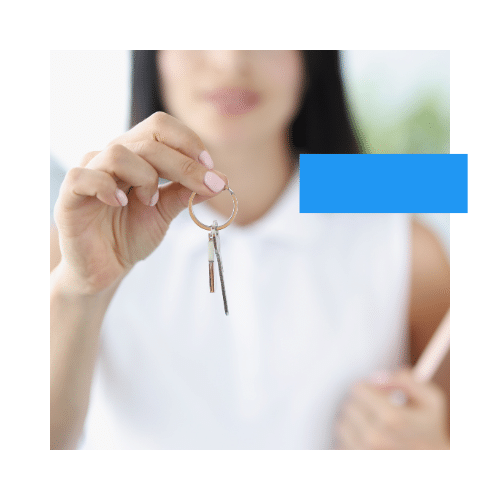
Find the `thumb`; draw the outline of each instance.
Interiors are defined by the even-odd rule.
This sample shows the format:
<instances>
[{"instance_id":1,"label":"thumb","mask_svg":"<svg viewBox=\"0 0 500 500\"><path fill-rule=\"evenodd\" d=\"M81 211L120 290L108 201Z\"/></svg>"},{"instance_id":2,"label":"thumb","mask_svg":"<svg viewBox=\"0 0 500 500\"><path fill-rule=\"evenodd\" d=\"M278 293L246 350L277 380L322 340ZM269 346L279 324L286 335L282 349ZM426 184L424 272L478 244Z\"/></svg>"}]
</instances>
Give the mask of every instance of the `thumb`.
<instances>
[{"instance_id":1,"label":"thumb","mask_svg":"<svg viewBox=\"0 0 500 500\"><path fill-rule=\"evenodd\" d=\"M158 188L159 192L159 198L157 203L157 207L159 212L168 225L181 212L188 207L189 201L192 191L181 184L177 182L172 182L167 184L162 185ZM210 197L197 194L193 201L193 205L197 204L210 199Z\"/></svg>"}]
</instances>

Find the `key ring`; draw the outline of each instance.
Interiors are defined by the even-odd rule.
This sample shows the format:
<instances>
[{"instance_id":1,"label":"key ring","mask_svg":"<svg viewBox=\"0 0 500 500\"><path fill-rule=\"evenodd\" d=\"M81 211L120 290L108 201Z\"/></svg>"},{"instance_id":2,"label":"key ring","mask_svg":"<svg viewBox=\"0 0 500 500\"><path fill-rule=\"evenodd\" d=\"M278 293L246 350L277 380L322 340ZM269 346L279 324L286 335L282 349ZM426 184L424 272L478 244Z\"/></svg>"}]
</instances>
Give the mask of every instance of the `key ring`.
<instances>
[{"instance_id":1,"label":"key ring","mask_svg":"<svg viewBox=\"0 0 500 500\"><path fill-rule=\"evenodd\" d=\"M225 228L231 224L235 217L237 213L238 209L238 202L236 197L233 191L228 187L230 186L225 186L224 190L228 190L232 197L233 201L233 209L232 213L230 217L224 224L221 225L216 229L220 230ZM212 231L212 226L205 225L197 219L193 212L192 203L197 193L193 192L189 199L189 212L192 219L199 227L208 231Z\"/></svg>"}]
</instances>

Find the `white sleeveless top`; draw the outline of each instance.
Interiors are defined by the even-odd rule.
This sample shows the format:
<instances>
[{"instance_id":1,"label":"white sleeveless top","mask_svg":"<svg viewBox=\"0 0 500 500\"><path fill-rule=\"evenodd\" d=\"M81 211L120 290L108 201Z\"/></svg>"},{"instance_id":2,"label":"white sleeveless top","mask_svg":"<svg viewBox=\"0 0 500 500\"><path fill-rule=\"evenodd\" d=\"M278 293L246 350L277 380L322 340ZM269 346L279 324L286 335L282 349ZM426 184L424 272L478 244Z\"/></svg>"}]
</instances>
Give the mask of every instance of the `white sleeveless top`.
<instances>
[{"instance_id":1,"label":"white sleeveless top","mask_svg":"<svg viewBox=\"0 0 500 500\"><path fill-rule=\"evenodd\" d=\"M119 287L105 318L87 418L79 448L94 449L322 449L336 447L331 433L341 404L354 383L379 369L395 369L408 362L407 313L410 271L410 220L408 214L299 214L299 181L297 175L272 209L256 223L243 228L233 224L220 232L221 251L230 316L225 316L219 282L214 293L209 293L207 233L192 222L187 209L173 221L164 240L146 260L137 264ZM205 204L194 206L197 218L208 225L219 217Z\"/></svg>"}]
</instances>

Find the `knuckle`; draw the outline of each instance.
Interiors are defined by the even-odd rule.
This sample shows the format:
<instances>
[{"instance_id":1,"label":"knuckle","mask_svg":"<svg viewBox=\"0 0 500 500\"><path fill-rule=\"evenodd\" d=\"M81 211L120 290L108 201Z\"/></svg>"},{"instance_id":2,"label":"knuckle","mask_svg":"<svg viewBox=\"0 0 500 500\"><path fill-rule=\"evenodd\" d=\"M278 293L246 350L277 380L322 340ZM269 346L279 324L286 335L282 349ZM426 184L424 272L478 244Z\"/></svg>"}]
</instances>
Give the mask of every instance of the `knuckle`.
<instances>
[{"instance_id":1,"label":"knuckle","mask_svg":"<svg viewBox=\"0 0 500 500\"><path fill-rule=\"evenodd\" d=\"M124 145L117 143L111 145L106 149L106 153L108 161L114 164L119 164L123 162L127 154L127 149Z\"/></svg>"},{"instance_id":2,"label":"knuckle","mask_svg":"<svg viewBox=\"0 0 500 500\"><path fill-rule=\"evenodd\" d=\"M82 157L82 158L80 162L80 167L82 168L86 167L89 162L96 156L101 152L97 151L92 151L87 153Z\"/></svg>"},{"instance_id":3,"label":"knuckle","mask_svg":"<svg viewBox=\"0 0 500 500\"><path fill-rule=\"evenodd\" d=\"M154 140L145 139L134 144L133 149L136 155L143 157L147 156L149 152L153 150L153 147L156 145Z\"/></svg>"},{"instance_id":4,"label":"knuckle","mask_svg":"<svg viewBox=\"0 0 500 500\"><path fill-rule=\"evenodd\" d=\"M188 158L186 158L180 163L179 168L181 173L185 176L192 177L198 169L198 165L192 159Z\"/></svg>"},{"instance_id":5,"label":"knuckle","mask_svg":"<svg viewBox=\"0 0 500 500\"><path fill-rule=\"evenodd\" d=\"M79 167L75 167L75 168L70 169L67 173L64 180L64 184L74 185L75 184L80 180L84 169Z\"/></svg>"},{"instance_id":6,"label":"knuckle","mask_svg":"<svg viewBox=\"0 0 500 500\"><path fill-rule=\"evenodd\" d=\"M153 126L160 126L164 125L168 118L166 117L168 117L167 113L160 111L158 111L154 113L147 119Z\"/></svg>"}]
</instances>

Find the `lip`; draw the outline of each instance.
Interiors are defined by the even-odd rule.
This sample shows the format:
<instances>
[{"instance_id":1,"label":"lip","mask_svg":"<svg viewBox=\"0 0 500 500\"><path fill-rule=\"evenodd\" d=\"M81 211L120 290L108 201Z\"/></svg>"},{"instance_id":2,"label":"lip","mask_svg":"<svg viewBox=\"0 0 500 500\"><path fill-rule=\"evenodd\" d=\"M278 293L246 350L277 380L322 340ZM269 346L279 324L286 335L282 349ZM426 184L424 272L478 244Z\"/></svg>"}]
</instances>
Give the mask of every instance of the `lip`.
<instances>
[{"instance_id":1,"label":"lip","mask_svg":"<svg viewBox=\"0 0 500 500\"><path fill-rule=\"evenodd\" d=\"M219 113L232 116L236 115L240 115L248 112L255 108L260 102L260 97L259 93L247 89L236 87L222 87L205 94L205 98L214 105Z\"/></svg>"}]
</instances>

